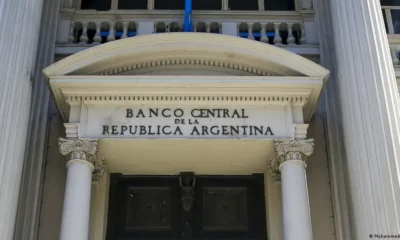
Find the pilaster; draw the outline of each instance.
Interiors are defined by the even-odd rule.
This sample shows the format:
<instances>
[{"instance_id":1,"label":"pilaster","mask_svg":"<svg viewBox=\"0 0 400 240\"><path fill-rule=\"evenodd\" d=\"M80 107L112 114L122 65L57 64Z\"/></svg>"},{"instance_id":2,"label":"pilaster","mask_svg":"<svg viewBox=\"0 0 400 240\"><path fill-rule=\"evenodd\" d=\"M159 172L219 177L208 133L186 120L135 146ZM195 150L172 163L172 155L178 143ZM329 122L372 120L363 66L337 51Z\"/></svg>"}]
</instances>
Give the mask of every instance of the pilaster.
<instances>
[{"instance_id":1,"label":"pilaster","mask_svg":"<svg viewBox=\"0 0 400 240\"><path fill-rule=\"evenodd\" d=\"M321 42L321 56L322 64L331 70L331 79L328 83L324 99L326 106L327 126L330 145L330 158L333 179L338 239L362 239L369 238L369 234L397 234L400 230L400 208L398 204L400 200L399 158L400 154L400 133L399 128L400 110L397 87L379 1L373 0L353 0L350 5L347 0L340 0L332 1L322 0L315 1Z\"/></svg>"},{"instance_id":2,"label":"pilaster","mask_svg":"<svg viewBox=\"0 0 400 240\"><path fill-rule=\"evenodd\" d=\"M1 134L0 141L0 187L1 191L0 206L0 239L5 240L9 240L13 238L20 188L22 171L23 169L25 148L28 130L32 86L39 34L41 14L42 12L43 0L15 0L11 1L2 1L0 9L0 17L1 15L0 27L7 37L2 37L0 41L0 70L2 74L0 81L0 130Z\"/></svg>"}]
</instances>

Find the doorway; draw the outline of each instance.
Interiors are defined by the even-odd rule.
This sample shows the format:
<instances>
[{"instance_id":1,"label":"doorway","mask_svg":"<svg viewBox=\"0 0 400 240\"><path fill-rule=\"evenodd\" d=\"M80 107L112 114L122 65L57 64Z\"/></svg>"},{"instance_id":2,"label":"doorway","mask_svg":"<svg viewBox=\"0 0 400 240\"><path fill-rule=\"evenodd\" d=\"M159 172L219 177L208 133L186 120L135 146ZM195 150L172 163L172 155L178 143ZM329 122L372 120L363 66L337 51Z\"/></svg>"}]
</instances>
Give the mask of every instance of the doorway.
<instances>
[{"instance_id":1,"label":"doorway","mask_svg":"<svg viewBox=\"0 0 400 240\"><path fill-rule=\"evenodd\" d=\"M266 239L266 223L264 185L264 179L263 174L257 174L242 176L216 176L196 175L189 172L173 176L130 176L119 174L111 174L109 206L107 240L182 239L188 240L193 239L228 239L233 240L238 239Z\"/></svg>"}]
</instances>

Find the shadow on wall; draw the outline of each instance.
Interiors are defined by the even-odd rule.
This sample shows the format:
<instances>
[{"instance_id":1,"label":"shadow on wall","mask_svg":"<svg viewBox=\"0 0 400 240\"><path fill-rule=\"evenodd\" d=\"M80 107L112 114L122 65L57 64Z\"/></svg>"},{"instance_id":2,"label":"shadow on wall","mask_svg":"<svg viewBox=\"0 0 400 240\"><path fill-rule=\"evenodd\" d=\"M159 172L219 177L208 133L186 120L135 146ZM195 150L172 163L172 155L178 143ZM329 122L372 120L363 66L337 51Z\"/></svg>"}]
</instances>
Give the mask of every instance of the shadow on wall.
<instances>
[{"instance_id":1,"label":"shadow on wall","mask_svg":"<svg viewBox=\"0 0 400 240\"><path fill-rule=\"evenodd\" d=\"M46 155L46 162L44 179L43 192L38 235L38 240L51 240L58 239L59 237L64 196L66 177L65 157L61 155L58 149L58 137L65 137L65 130L62 119L57 110L53 99L51 99L49 112L51 116L49 126L49 138Z\"/></svg>"}]
</instances>

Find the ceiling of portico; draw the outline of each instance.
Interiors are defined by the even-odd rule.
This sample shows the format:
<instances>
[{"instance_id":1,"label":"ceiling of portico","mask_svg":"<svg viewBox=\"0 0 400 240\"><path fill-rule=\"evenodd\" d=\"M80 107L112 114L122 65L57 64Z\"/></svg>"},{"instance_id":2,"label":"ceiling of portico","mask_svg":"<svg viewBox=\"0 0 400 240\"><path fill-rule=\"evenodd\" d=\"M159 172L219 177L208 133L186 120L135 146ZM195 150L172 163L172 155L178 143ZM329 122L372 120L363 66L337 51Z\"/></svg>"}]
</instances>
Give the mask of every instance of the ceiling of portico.
<instances>
[{"instance_id":1,"label":"ceiling of portico","mask_svg":"<svg viewBox=\"0 0 400 240\"><path fill-rule=\"evenodd\" d=\"M172 175L187 171L202 174L245 175L255 173L265 173L268 161L274 157L274 145L272 140L247 140L185 139L141 139L137 140L127 139L101 139L99 148L101 156L105 158L107 167L111 173L154 175L168 174Z\"/></svg>"},{"instance_id":2,"label":"ceiling of portico","mask_svg":"<svg viewBox=\"0 0 400 240\"><path fill-rule=\"evenodd\" d=\"M161 34L146 35L115 41L94 47L70 56L43 70L48 77L67 75L132 75L165 74L173 69L175 73L181 71L181 75L190 75L194 72L208 72L217 76L224 72L228 75L289 76L303 76L326 78L329 72L319 65L303 57L271 45L241 38L218 34L196 33L165 33Z\"/></svg>"}]
</instances>

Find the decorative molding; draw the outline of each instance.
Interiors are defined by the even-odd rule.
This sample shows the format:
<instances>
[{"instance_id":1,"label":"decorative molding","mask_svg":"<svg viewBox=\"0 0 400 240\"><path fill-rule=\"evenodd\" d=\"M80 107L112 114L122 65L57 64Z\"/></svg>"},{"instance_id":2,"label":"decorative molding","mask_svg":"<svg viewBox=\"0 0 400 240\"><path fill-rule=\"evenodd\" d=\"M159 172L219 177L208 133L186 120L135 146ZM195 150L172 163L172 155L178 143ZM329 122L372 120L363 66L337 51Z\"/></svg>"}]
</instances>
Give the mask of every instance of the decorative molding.
<instances>
[{"instance_id":1,"label":"decorative molding","mask_svg":"<svg viewBox=\"0 0 400 240\"><path fill-rule=\"evenodd\" d=\"M250 73L255 75L264 76L281 76L277 73L264 71L244 64L230 63L226 61L221 61L210 59L190 59L186 58L184 59L179 59L157 60L137 63L132 65L127 65L117 68L113 68L109 70L97 73L93 73L93 75L127 75L132 74L132 71L139 69L160 67L163 66L175 66L179 65L184 66L189 66L193 68L193 66L203 66L217 68L221 68L232 69L236 70Z\"/></svg>"},{"instance_id":2,"label":"decorative molding","mask_svg":"<svg viewBox=\"0 0 400 240\"><path fill-rule=\"evenodd\" d=\"M284 161L297 160L305 161L306 157L310 156L313 152L314 148L314 139L310 139L306 140L299 141L295 140L275 140L275 149L277 153L278 156L284 156Z\"/></svg>"},{"instance_id":3,"label":"decorative molding","mask_svg":"<svg viewBox=\"0 0 400 240\"><path fill-rule=\"evenodd\" d=\"M90 159L89 161L93 164L94 168L92 176L92 181L97 182L103 176L105 169L105 159L99 155L98 151L95 153L96 154L89 157Z\"/></svg>"},{"instance_id":4,"label":"decorative molding","mask_svg":"<svg viewBox=\"0 0 400 240\"><path fill-rule=\"evenodd\" d=\"M279 182L281 181L281 177L279 169L279 166L281 162L284 162L284 160L280 158L283 158L283 156L277 156L277 154L274 158L269 161L268 162L268 167L270 174L275 180L275 181Z\"/></svg>"},{"instance_id":5,"label":"decorative molding","mask_svg":"<svg viewBox=\"0 0 400 240\"><path fill-rule=\"evenodd\" d=\"M181 191L181 197L182 215L183 227L181 231L182 240L188 240L192 239L193 210L193 206L195 199L195 193L196 177L193 172L182 172L179 177L179 183Z\"/></svg>"},{"instance_id":6,"label":"decorative molding","mask_svg":"<svg viewBox=\"0 0 400 240\"><path fill-rule=\"evenodd\" d=\"M115 101L119 102L124 101L135 102L148 101L157 102L178 101L199 102L206 101L229 102L275 102L277 103L282 102L286 103L288 102L300 104L302 106L306 104L308 97L306 96L278 96L280 95L272 96L240 95L233 96L219 95L214 95L210 94L206 95L163 95L116 95L112 96L108 95L86 96L70 96L65 99L69 104L73 104L77 102L81 103L83 101L103 101L108 102Z\"/></svg>"},{"instance_id":7,"label":"decorative molding","mask_svg":"<svg viewBox=\"0 0 400 240\"><path fill-rule=\"evenodd\" d=\"M67 161L76 160L82 160L90 162L94 159L89 157L92 156L96 154L97 150L98 141L96 140L84 140L80 139L76 140L71 140L60 138L59 141L59 149L62 155L67 156Z\"/></svg>"},{"instance_id":8,"label":"decorative molding","mask_svg":"<svg viewBox=\"0 0 400 240\"><path fill-rule=\"evenodd\" d=\"M307 135L307 131L309 126L309 124L295 124L294 127L295 128L294 133L295 131L294 136L294 138L297 139L306 139Z\"/></svg>"},{"instance_id":9,"label":"decorative molding","mask_svg":"<svg viewBox=\"0 0 400 240\"><path fill-rule=\"evenodd\" d=\"M64 120L68 121L71 106L84 104L102 106L117 104L142 105L167 105L208 106L212 104L255 106L281 106L289 104L303 108L303 116L304 122L308 122L312 115L324 82L317 77L267 76L150 76L71 76L55 76L51 82L51 87ZM290 126L290 131L294 132L293 121Z\"/></svg>"},{"instance_id":10,"label":"decorative molding","mask_svg":"<svg viewBox=\"0 0 400 240\"><path fill-rule=\"evenodd\" d=\"M270 160L268 164L270 173L275 180L280 181L280 168L281 164L287 161L303 161L306 165L306 158L312 154L314 150L314 139L309 139L307 140L275 140L275 147L276 155L274 159Z\"/></svg>"},{"instance_id":11,"label":"decorative molding","mask_svg":"<svg viewBox=\"0 0 400 240\"><path fill-rule=\"evenodd\" d=\"M267 44L227 35L199 33L168 33L147 35L124 39L91 48L68 57L45 69L44 73L48 78L59 108L64 119L68 119L70 104L75 104L75 100L94 101L127 101L131 103L132 99L143 104L151 104L155 101L169 101L174 104L200 104L205 101L209 104L213 101L219 102L223 101L227 104L254 104L278 103L300 101L304 107L303 114L305 123L311 119L322 88L329 74L328 70L305 58L276 47ZM222 76L134 76L114 75L119 73L128 72L131 67L142 68L153 67L165 64L169 65L190 64L206 64L215 67L238 69L242 72L241 76L226 75ZM244 71L251 72L259 76L242 76ZM100 76L95 74L109 74Z\"/></svg>"},{"instance_id":12,"label":"decorative molding","mask_svg":"<svg viewBox=\"0 0 400 240\"><path fill-rule=\"evenodd\" d=\"M67 167L75 162L79 162L90 165L88 166L93 170L92 176L92 181L98 181L104 173L105 169L105 159L99 155L98 148L98 140L84 140L80 139L76 140L71 140L60 138L59 141L59 147L61 154L68 157L67 163Z\"/></svg>"},{"instance_id":13,"label":"decorative molding","mask_svg":"<svg viewBox=\"0 0 400 240\"><path fill-rule=\"evenodd\" d=\"M66 131L66 138L78 138L79 134L79 123L64 123L64 124Z\"/></svg>"}]
</instances>

